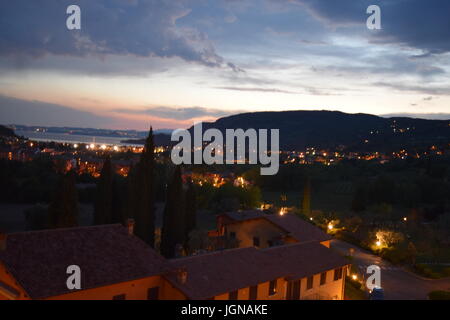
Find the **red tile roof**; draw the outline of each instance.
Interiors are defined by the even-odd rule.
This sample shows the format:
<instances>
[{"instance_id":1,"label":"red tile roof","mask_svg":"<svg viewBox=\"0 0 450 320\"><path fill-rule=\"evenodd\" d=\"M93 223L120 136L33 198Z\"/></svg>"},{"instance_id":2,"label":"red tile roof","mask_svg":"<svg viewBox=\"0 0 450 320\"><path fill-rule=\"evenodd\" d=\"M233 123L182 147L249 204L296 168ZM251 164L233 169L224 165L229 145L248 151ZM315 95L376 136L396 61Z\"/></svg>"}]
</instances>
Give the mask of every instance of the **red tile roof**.
<instances>
[{"instance_id":1,"label":"red tile roof","mask_svg":"<svg viewBox=\"0 0 450 320\"><path fill-rule=\"evenodd\" d=\"M244 211L231 212L221 215L227 217L236 222L246 221L256 219L265 219L282 229L288 234L300 242L318 241L320 242L332 239L329 235L324 232L319 228L304 220L292 214L284 214L283 216L276 214L267 214L259 210L248 210Z\"/></svg>"},{"instance_id":2,"label":"red tile roof","mask_svg":"<svg viewBox=\"0 0 450 320\"><path fill-rule=\"evenodd\" d=\"M162 273L166 263L164 259L137 237L128 235L126 228L120 225L103 225L98 226L28 232L8 234L6 250L0 252L0 260L32 299L43 298L73 292L67 289L66 281L69 276L66 272L68 265L78 265L81 269L82 278L81 282L82 290L146 277Z\"/></svg>"},{"instance_id":3,"label":"red tile roof","mask_svg":"<svg viewBox=\"0 0 450 320\"><path fill-rule=\"evenodd\" d=\"M301 278L348 265L348 261L316 241L308 243L300 243L263 249L257 249L252 247L228 250L173 260L169 262L173 268L187 269L187 279L184 284L178 281L175 273L166 274L166 278L176 287L186 294L191 299L205 299L232 291L283 277L294 279Z\"/></svg>"}]
</instances>

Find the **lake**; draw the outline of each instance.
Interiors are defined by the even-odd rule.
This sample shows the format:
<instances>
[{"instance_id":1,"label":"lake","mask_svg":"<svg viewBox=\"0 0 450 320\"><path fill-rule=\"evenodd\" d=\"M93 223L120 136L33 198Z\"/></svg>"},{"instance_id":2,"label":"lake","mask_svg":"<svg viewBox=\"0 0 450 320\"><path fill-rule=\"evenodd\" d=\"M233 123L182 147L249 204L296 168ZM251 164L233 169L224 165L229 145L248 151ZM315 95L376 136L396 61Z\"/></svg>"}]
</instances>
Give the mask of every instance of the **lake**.
<instances>
[{"instance_id":1,"label":"lake","mask_svg":"<svg viewBox=\"0 0 450 320\"><path fill-rule=\"evenodd\" d=\"M80 135L76 135L56 133L41 132L31 131L25 131L17 130L15 133L20 136L23 136L36 141L43 141L50 142L50 141L62 143L90 143L110 145L140 145L142 144L123 143L119 142L122 140L126 140L126 137L114 137L96 136Z\"/></svg>"}]
</instances>

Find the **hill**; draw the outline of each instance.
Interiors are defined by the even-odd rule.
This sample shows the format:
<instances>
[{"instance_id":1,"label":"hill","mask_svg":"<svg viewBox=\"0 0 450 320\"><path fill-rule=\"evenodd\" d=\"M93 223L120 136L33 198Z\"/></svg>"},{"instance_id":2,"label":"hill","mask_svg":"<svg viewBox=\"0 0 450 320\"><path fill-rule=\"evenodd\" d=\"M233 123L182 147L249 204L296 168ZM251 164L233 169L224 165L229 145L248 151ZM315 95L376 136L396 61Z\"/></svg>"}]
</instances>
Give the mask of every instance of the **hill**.
<instances>
[{"instance_id":1,"label":"hill","mask_svg":"<svg viewBox=\"0 0 450 320\"><path fill-rule=\"evenodd\" d=\"M13 137L15 136L15 134L13 130L7 127L0 125L0 136Z\"/></svg>"},{"instance_id":2,"label":"hill","mask_svg":"<svg viewBox=\"0 0 450 320\"><path fill-rule=\"evenodd\" d=\"M344 148L348 150L354 149L360 151L378 150L382 151L404 147L416 147L450 142L450 120L429 120L399 117L385 118L368 114L351 114L335 111L283 111L281 112L260 112L239 114L221 118L214 122L203 124L203 129L216 128L224 133L226 129L234 129L241 128L245 130L250 128L261 129L280 129L280 149L285 150L302 150L308 147L325 148Z\"/></svg>"}]
</instances>

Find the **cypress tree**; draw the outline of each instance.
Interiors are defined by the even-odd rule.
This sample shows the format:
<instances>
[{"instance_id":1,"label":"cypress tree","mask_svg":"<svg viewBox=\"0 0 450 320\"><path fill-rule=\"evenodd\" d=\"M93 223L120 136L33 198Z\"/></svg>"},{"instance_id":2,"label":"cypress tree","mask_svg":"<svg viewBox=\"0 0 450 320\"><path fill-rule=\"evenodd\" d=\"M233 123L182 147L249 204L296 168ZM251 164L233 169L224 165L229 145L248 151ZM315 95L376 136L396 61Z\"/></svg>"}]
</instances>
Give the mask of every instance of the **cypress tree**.
<instances>
[{"instance_id":1,"label":"cypress tree","mask_svg":"<svg viewBox=\"0 0 450 320\"><path fill-rule=\"evenodd\" d=\"M114 175L112 183L112 200L111 223L124 223L126 219L124 217L124 197L126 197L127 191L126 187L125 187L122 179L118 175Z\"/></svg>"},{"instance_id":2,"label":"cypress tree","mask_svg":"<svg viewBox=\"0 0 450 320\"><path fill-rule=\"evenodd\" d=\"M112 207L113 195L113 174L111 161L108 156L104 162L97 185L97 190L95 202L94 207L94 225L108 224L112 222L112 213L113 205Z\"/></svg>"},{"instance_id":3,"label":"cypress tree","mask_svg":"<svg viewBox=\"0 0 450 320\"><path fill-rule=\"evenodd\" d=\"M153 132L151 127L150 131L145 143L139 162L136 167L135 175L132 179L134 180L134 186L131 191L135 194L132 197L135 201L133 205L134 209L135 226L136 234L139 237L152 247L154 247L154 230L155 232L154 221L155 212L154 203L154 151Z\"/></svg>"},{"instance_id":4,"label":"cypress tree","mask_svg":"<svg viewBox=\"0 0 450 320\"><path fill-rule=\"evenodd\" d=\"M182 185L181 170L180 166L177 166L174 173L172 180L168 187L167 194L166 203L164 211L161 239L161 246L160 250L162 255L167 258L173 258L176 253L176 249L177 245L182 245L185 241L185 215L183 189Z\"/></svg>"},{"instance_id":5,"label":"cypress tree","mask_svg":"<svg viewBox=\"0 0 450 320\"><path fill-rule=\"evenodd\" d=\"M52 201L49 206L49 228L64 228L73 227L78 225L78 204L77 193L75 183L75 173L71 171L66 174L60 173L60 175L56 190Z\"/></svg>"},{"instance_id":6,"label":"cypress tree","mask_svg":"<svg viewBox=\"0 0 450 320\"><path fill-rule=\"evenodd\" d=\"M196 228L196 212L197 208L196 197L196 193L195 188L192 182L188 182L188 187L186 192L185 211L185 242L186 244L189 240L189 233Z\"/></svg>"},{"instance_id":7,"label":"cypress tree","mask_svg":"<svg viewBox=\"0 0 450 320\"><path fill-rule=\"evenodd\" d=\"M311 191L310 180L308 176L306 179L304 188L303 193L303 197L302 201L301 208L302 213L308 215L311 213L310 204Z\"/></svg>"}]
</instances>

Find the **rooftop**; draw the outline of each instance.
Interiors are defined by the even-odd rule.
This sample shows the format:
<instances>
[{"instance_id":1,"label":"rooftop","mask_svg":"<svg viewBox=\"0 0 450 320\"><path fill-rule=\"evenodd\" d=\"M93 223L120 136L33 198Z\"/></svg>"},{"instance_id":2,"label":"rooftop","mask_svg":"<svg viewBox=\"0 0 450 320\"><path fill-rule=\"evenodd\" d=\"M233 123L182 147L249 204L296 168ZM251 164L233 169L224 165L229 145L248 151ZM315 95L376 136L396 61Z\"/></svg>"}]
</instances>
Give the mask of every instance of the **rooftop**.
<instances>
[{"instance_id":1,"label":"rooftop","mask_svg":"<svg viewBox=\"0 0 450 320\"><path fill-rule=\"evenodd\" d=\"M260 210L247 210L245 211L236 211L223 214L229 218L234 222L246 221L256 219L265 219L277 226L289 234L298 241L301 242L317 241L321 242L333 239L319 228L304 220L292 214L286 214L282 215L274 214L267 214Z\"/></svg>"},{"instance_id":2,"label":"rooftop","mask_svg":"<svg viewBox=\"0 0 450 320\"><path fill-rule=\"evenodd\" d=\"M171 260L170 264L174 269L182 268L187 270L187 278L185 283L178 282L176 273L170 273L165 276L173 285L181 290L191 299L205 299L232 291L283 277L287 277L291 280L297 279L348 265L349 261L317 242L297 243L289 245L272 247L267 249L258 249L251 247L227 250L189 257Z\"/></svg>"},{"instance_id":3,"label":"rooftop","mask_svg":"<svg viewBox=\"0 0 450 320\"><path fill-rule=\"evenodd\" d=\"M166 263L164 259L137 237L129 235L126 228L121 225L104 225L100 226L69 228L7 234L6 250L0 251L0 260L33 300L72 292L66 288L67 275L66 270L69 265L77 265L81 268L82 278L81 289L86 289L137 279L162 273Z\"/></svg>"}]
</instances>

